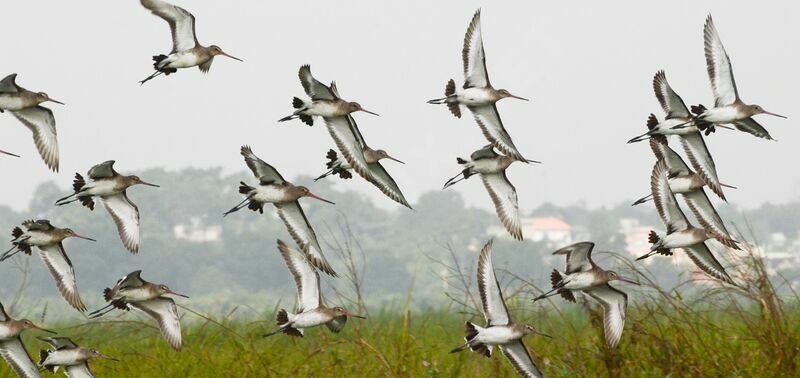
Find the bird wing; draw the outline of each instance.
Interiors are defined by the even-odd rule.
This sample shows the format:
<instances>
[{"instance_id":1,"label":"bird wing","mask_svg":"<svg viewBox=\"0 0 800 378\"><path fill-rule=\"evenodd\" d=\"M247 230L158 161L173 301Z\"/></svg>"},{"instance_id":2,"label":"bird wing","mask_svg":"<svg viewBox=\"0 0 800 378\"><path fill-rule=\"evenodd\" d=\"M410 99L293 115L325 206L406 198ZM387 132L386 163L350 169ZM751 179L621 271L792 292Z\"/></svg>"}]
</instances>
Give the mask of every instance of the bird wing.
<instances>
[{"instance_id":1,"label":"bird wing","mask_svg":"<svg viewBox=\"0 0 800 378\"><path fill-rule=\"evenodd\" d=\"M88 177L94 180L116 177L118 174L113 167L115 160L111 160L98 164L94 166L88 171Z\"/></svg>"},{"instance_id":2,"label":"bird wing","mask_svg":"<svg viewBox=\"0 0 800 378\"><path fill-rule=\"evenodd\" d=\"M659 161L653 169L651 176L651 191L656 208L659 215L669 232L679 230L683 230L689 227L688 221L685 215L679 207L674 195L669 188L667 166L663 161Z\"/></svg>"},{"instance_id":3,"label":"bird wing","mask_svg":"<svg viewBox=\"0 0 800 378\"><path fill-rule=\"evenodd\" d=\"M488 193L496 209L497 215L504 226L513 237L518 240L522 240L523 237L520 223L517 194L515 188L510 182L504 172L490 174L481 174L481 178Z\"/></svg>"},{"instance_id":4,"label":"bird wing","mask_svg":"<svg viewBox=\"0 0 800 378\"><path fill-rule=\"evenodd\" d=\"M61 243L40 246L39 256L48 269L56 284L59 291L65 300L74 308L82 312L87 310L81 299L78 290L75 273L71 262L65 252Z\"/></svg>"},{"instance_id":5,"label":"bird wing","mask_svg":"<svg viewBox=\"0 0 800 378\"><path fill-rule=\"evenodd\" d=\"M378 188L387 196L393 200L411 209L410 205L404 197L398 185L385 169L378 161L374 163L368 164L372 179L370 182Z\"/></svg>"},{"instance_id":6,"label":"bird wing","mask_svg":"<svg viewBox=\"0 0 800 378\"><path fill-rule=\"evenodd\" d=\"M82 363L82 364L66 366L65 369L65 373L68 378L94 378L94 375L89 367L87 362Z\"/></svg>"},{"instance_id":7,"label":"bird wing","mask_svg":"<svg viewBox=\"0 0 800 378\"><path fill-rule=\"evenodd\" d=\"M595 244L592 242L580 242L562 248L554 252L553 255L566 255L566 274L571 274L577 272L584 272L592 270L595 266L594 262L592 261L591 254Z\"/></svg>"},{"instance_id":8,"label":"bird wing","mask_svg":"<svg viewBox=\"0 0 800 378\"><path fill-rule=\"evenodd\" d=\"M78 348L77 344L74 343L70 338L66 337L46 337L48 338L41 339L49 344L57 350Z\"/></svg>"},{"instance_id":9,"label":"bird wing","mask_svg":"<svg viewBox=\"0 0 800 378\"><path fill-rule=\"evenodd\" d=\"M657 98L668 118L690 119L692 115L681 98L671 87L667 81L664 71L662 70L657 72L653 80L653 88Z\"/></svg>"},{"instance_id":10,"label":"bird wing","mask_svg":"<svg viewBox=\"0 0 800 378\"><path fill-rule=\"evenodd\" d=\"M485 138L504 154L517 160L524 161L526 160L517 149L510 136L505 129L495 104L490 105L476 106L469 106L477 123L482 131Z\"/></svg>"},{"instance_id":11,"label":"bird wing","mask_svg":"<svg viewBox=\"0 0 800 378\"><path fill-rule=\"evenodd\" d=\"M718 260L714 256L704 241L684 248L684 250L697 267L710 276L714 277L728 283L733 284L732 280Z\"/></svg>"},{"instance_id":12,"label":"bird wing","mask_svg":"<svg viewBox=\"0 0 800 378\"><path fill-rule=\"evenodd\" d=\"M476 160L489 158L490 159L499 156L494 150L493 144L490 144L478 150L477 150L470 155L470 160L474 161Z\"/></svg>"},{"instance_id":13,"label":"bird wing","mask_svg":"<svg viewBox=\"0 0 800 378\"><path fill-rule=\"evenodd\" d=\"M363 150L366 146L364 141L353 118L350 115L338 117L324 117L327 128L337 147L342 155L355 172L368 181L373 182L372 173L363 155Z\"/></svg>"},{"instance_id":14,"label":"bird wing","mask_svg":"<svg viewBox=\"0 0 800 378\"><path fill-rule=\"evenodd\" d=\"M155 15L167 21L171 30L173 42L173 46L172 53L188 50L193 48L199 45L196 37L195 28L195 17L183 8L158 0L141 0L141 4Z\"/></svg>"},{"instance_id":15,"label":"bird wing","mask_svg":"<svg viewBox=\"0 0 800 378\"><path fill-rule=\"evenodd\" d=\"M691 171L682 158L672 149L668 146L666 137L659 136L650 138L650 145L653 152L657 159L658 160L663 160L667 167L669 175L687 175L691 173Z\"/></svg>"},{"instance_id":16,"label":"bird wing","mask_svg":"<svg viewBox=\"0 0 800 378\"><path fill-rule=\"evenodd\" d=\"M338 316L333 319L324 325L326 325L326 326L330 331L334 333L338 333L343 329L346 324L347 320L347 316Z\"/></svg>"},{"instance_id":17,"label":"bird wing","mask_svg":"<svg viewBox=\"0 0 800 378\"><path fill-rule=\"evenodd\" d=\"M0 355L7 363L13 372L18 376L24 378L36 378L40 377L39 371L36 365L31 359L19 337L15 337L7 340L0 340Z\"/></svg>"},{"instance_id":18,"label":"bird wing","mask_svg":"<svg viewBox=\"0 0 800 378\"><path fill-rule=\"evenodd\" d=\"M274 167L260 159L259 157L255 155L249 146L242 146L240 153L243 157L248 167L261 184L281 184L287 181L282 176Z\"/></svg>"},{"instance_id":19,"label":"bird wing","mask_svg":"<svg viewBox=\"0 0 800 378\"><path fill-rule=\"evenodd\" d=\"M335 272L328 262L323 254L315 233L298 201L286 203L275 203L280 218L284 223L288 232L296 243L305 253L311 265L324 272L332 276L337 276Z\"/></svg>"},{"instance_id":20,"label":"bird wing","mask_svg":"<svg viewBox=\"0 0 800 378\"><path fill-rule=\"evenodd\" d=\"M769 140L774 140L766 129L755 120L751 117L745 119L733 122L734 125L738 130L749 133L757 137L762 138Z\"/></svg>"},{"instance_id":21,"label":"bird wing","mask_svg":"<svg viewBox=\"0 0 800 378\"><path fill-rule=\"evenodd\" d=\"M7 313L2 303L0 303L0 322L5 322L11 319L9 315Z\"/></svg>"},{"instance_id":22,"label":"bird wing","mask_svg":"<svg viewBox=\"0 0 800 378\"><path fill-rule=\"evenodd\" d=\"M329 100L333 100L338 99L338 95L329 87L315 79L311 73L309 65L302 65L299 70L298 75L305 92L313 100L318 100L322 99Z\"/></svg>"},{"instance_id":23,"label":"bird wing","mask_svg":"<svg viewBox=\"0 0 800 378\"><path fill-rule=\"evenodd\" d=\"M491 255L492 255L492 242L491 240L482 248L479 258L477 272L477 282L486 322L491 326L502 325L506 325L510 323L510 317L498 282L493 267Z\"/></svg>"},{"instance_id":24,"label":"bird wing","mask_svg":"<svg viewBox=\"0 0 800 378\"><path fill-rule=\"evenodd\" d=\"M139 225L140 221L138 208L134 203L129 200L125 191L117 194L100 198L104 206L111 216L117 227L120 238L127 249L134 254L138 253L140 238L140 229Z\"/></svg>"},{"instance_id":25,"label":"bird wing","mask_svg":"<svg viewBox=\"0 0 800 378\"><path fill-rule=\"evenodd\" d=\"M538 378L543 376L542 373L534 363L522 340L521 339L508 343L498 345L499 348L509 361L520 376L528 378Z\"/></svg>"},{"instance_id":26,"label":"bird wing","mask_svg":"<svg viewBox=\"0 0 800 378\"><path fill-rule=\"evenodd\" d=\"M278 239L278 249L294 279L297 289L297 302L298 312L308 311L320 307L319 274L308 261L303 253L289 247L282 241Z\"/></svg>"},{"instance_id":27,"label":"bird wing","mask_svg":"<svg viewBox=\"0 0 800 378\"><path fill-rule=\"evenodd\" d=\"M716 170L715 163L708 150L708 149L700 132L680 136L681 143L690 163L694 169L700 176L709 188L722 199L725 199Z\"/></svg>"},{"instance_id":28,"label":"bird wing","mask_svg":"<svg viewBox=\"0 0 800 378\"><path fill-rule=\"evenodd\" d=\"M7 76L0 81L0 93L12 93L19 92L21 88L17 85L15 81L17 75L18 74L14 73Z\"/></svg>"},{"instance_id":29,"label":"bird wing","mask_svg":"<svg viewBox=\"0 0 800 378\"><path fill-rule=\"evenodd\" d=\"M464 88L477 87L485 87L490 86L488 75L485 62L485 54L483 46L480 19L480 9L475 14L466 32L464 39L464 45L462 51L462 56L464 67L464 73L465 79Z\"/></svg>"},{"instance_id":30,"label":"bird wing","mask_svg":"<svg viewBox=\"0 0 800 378\"><path fill-rule=\"evenodd\" d=\"M36 106L27 108L20 110L12 111L13 115L27 127L30 129L33 134L35 144L41 157L50 169L57 172L59 167L59 150L57 138L56 123L53 113L50 109L38 105Z\"/></svg>"},{"instance_id":31,"label":"bird wing","mask_svg":"<svg viewBox=\"0 0 800 378\"><path fill-rule=\"evenodd\" d=\"M607 283L584 290L582 291L599 302L604 310L604 331L606 342L609 348L613 349L618 345L623 331L626 313L627 301L627 295L623 292L614 288Z\"/></svg>"},{"instance_id":32,"label":"bird wing","mask_svg":"<svg viewBox=\"0 0 800 378\"><path fill-rule=\"evenodd\" d=\"M708 74L711 82L712 90L715 100L715 105L718 107L732 104L739 99L730 60L726 52L710 15L709 14L704 27L704 48Z\"/></svg>"},{"instance_id":33,"label":"bird wing","mask_svg":"<svg viewBox=\"0 0 800 378\"><path fill-rule=\"evenodd\" d=\"M121 278L114 287L113 291L117 291L123 289L140 287L144 285L144 281L140 278L141 270L136 270Z\"/></svg>"},{"instance_id":34,"label":"bird wing","mask_svg":"<svg viewBox=\"0 0 800 378\"><path fill-rule=\"evenodd\" d=\"M27 230L32 231L49 231L55 229L52 225L49 220L42 219L34 221L32 220L24 221L22 224Z\"/></svg>"},{"instance_id":35,"label":"bird wing","mask_svg":"<svg viewBox=\"0 0 800 378\"><path fill-rule=\"evenodd\" d=\"M729 233L724 224L721 218L711 203L704 190L700 189L698 190L683 194L684 199L693 214L703 228L710 230L722 235L729 236Z\"/></svg>"},{"instance_id":36,"label":"bird wing","mask_svg":"<svg viewBox=\"0 0 800 378\"><path fill-rule=\"evenodd\" d=\"M174 350L181 350L181 327L177 311L177 307L173 299L162 297L157 298L140 302L131 302L129 305L145 313L153 318L158 322L161 334L167 341Z\"/></svg>"}]
</instances>

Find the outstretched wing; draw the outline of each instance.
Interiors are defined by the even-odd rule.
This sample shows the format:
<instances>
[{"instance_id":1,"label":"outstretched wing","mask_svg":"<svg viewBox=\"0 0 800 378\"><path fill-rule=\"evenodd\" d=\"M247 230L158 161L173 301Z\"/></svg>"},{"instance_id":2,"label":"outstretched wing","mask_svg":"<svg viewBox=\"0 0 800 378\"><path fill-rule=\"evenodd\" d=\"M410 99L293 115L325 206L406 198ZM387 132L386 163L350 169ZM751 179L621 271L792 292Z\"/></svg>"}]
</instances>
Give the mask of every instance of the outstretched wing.
<instances>
[{"instance_id":1,"label":"outstretched wing","mask_svg":"<svg viewBox=\"0 0 800 378\"><path fill-rule=\"evenodd\" d=\"M726 52L710 15L709 14L704 27L704 48L708 74L711 82L712 89L715 99L715 105L718 107L732 104L738 100L738 93L735 82L730 60Z\"/></svg>"},{"instance_id":2,"label":"outstretched wing","mask_svg":"<svg viewBox=\"0 0 800 378\"><path fill-rule=\"evenodd\" d=\"M18 377L25 378L39 378L40 376L39 371L36 365L31 359L19 337L16 337L4 340L0 340L0 355L4 359L11 369Z\"/></svg>"},{"instance_id":3,"label":"outstretched wing","mask_svg":"<svg viewBox=\"0 0 800 378\"><path fill-rule=\"evenodd\" d=\"M668 118L688 119L692 117L691 113L681 98L671 87L667 81L664 71L662 70L656 73L653 80L653 88L656 96L662 108L667 115Z\"/></svg>"},{"instance_id":4,"label":"outstretched wing","mask_svg":"<svg viewBox=\"0 0 800 378\"><path fill-rule=\"evenodd\" d=\"M506 155L516 160L523 161L527 161L517 149L508 133L504 127L495 104L490 105L474 106L468 106L472 112L475 119L486 139L497 149Z\"/></svg>"},{"instance_id":5,"label":"outstretched wing","mask_svg":"<svg viewBox=\"0 0 800 378\"><path fill-rule=\"evenodd\" d=\"M64 299L74 308L82 312L87 310L81 299L78 290L75 273L71 262L65 252L61 243L40 246L39 255L56 283L58 289Z\"/></svg>"},{"instance_id":6,"label":"outstretched wing","mask_svg":"<svg viewBox=\"0 0 800 378\"><path fill-rule=\"evenodd\" d=\"M248 167L261 184L267 184L271 183L276 184L281 184L285 182L284 178L281 175L274 167L260 159L259 157L255 155L250 147L245 145L241 147L240 153L243 157Z\"/></svg>"},{"instance_id":7,"label":"outstretched wing","mask_svg":"<svg viewBox=\"0 0 800 378\"><path fill-rule=\"evenodd\" d=\"M480 18L480 10L477 10L468 28L464 38L464 43L462 51L462 55L465 79L464 88L477 87L486 87L490 85L485 62L485 54L482 41Z\"/></svg>"},{"instance_id":8,"label":"outstretched wing","mask_svg":"<svg viewBox=\"0 0 800 378\"><path fill-rule=\"evenodd\" d=\"M139 213L138 208L134 203L129 200L125 191L117 194L100 198L104 206L111 216L117 227L120 238L127 249L134 254L138 253L140 241Z\"/></svg>"},{"instance_id":9,"label":"outstretched wing","mask_svg":"<svg viewBox=\"0 0 800 378\"><path fill-rule=\"evenodd\" d=\"M298 75L305 92L313 100L318 100L322 99L329 100L333 100L338 99L338 95L329 87L315 79L311 73L309 65L302 65L299 70Z\"/></svg>"},{"instance_id":10,"label":"outstretched wing","mask_svg":"<svg viewBox=\"0 0 800 378\"><path fill-rule=\"evenodd\" d=\"M592 261L591 254L595 244L592 242L580 242L562 248L554 252L553 255L566 255L566 274L571 274L577 272L584 272L592 270L595 266L594 262Z\"/></svg>"},{"instance_id":11,"label":"outstretched wing","mask_svg":"<svg viewBox=\"0 0 800 378\"><path fill-rule=\"evenodd\" d=\"M769 140L774 140L766 129L755 120L752 117L737 121L733 123L735 127L739 130L744 132L749 133L757 137L762 138Z\"/></svg>"},{"instance_id":12,"label":"outstretched wing","mask_svg":"<svg viewBox=\"0 0 800 378\"><path fill-rule=\"evenodd\" d=\"M289 233L298 246L305 252L306 256L311 264L318 269L334 277L337 275L323 254L315 233L308 220L298 201L287 203L275 203L280 218L284 223Z\"/></svg>"},{"instance_id":13,"label":"outstretched wing","mask_svg":"<svg viewBox=\"0 0 800 378\"><path fill-rule=\"evenodd\" d=\"M495 207L497 215L504 226L507 230L516 240L523 240L519 215L518 202L517 194L515 188L510 182L506 176L505 172L490 174L481 174L481 178L488 193Z\"/></svg>"},{"instance_id":14,"label":"outstretched wing","mask_svg":"<svg viewBox=\"0 0 800 378\"><path fill-rule=\"evenodd\" d=\"M542 373L534 363L524 344L521 339L508 343L499 345L499 348L509 361L520 376L527 378L538 378L543 376Z\"/></svg>"},{"instance_id":15,"label":"outstretched wing","mask_svg":"<svg viewBox=\"0 0 800 378\"><path fill-rule=\"evenodd\" d=\"M155 15L167 21L171 30L173 42L173 46L172 53L188 50L193 48L199 45L196 37L195 28L195 17L183 8L158 0L141 0L141 4Z\"/></svg>"},{"instance_id":16,"label":"outstretched wing","mask_svg":"<svg viewBox=\"0 0 800 378\"><path fill-rule=\"evenodd\" d=\"M680 208L669 186L668 179L668 174L666 165L663 161L659 161L655 166L651 175L651 191L658 214L669 232L687 229L689 225L687 218Z\"/></svg>"},{"instance_id":17,"label":"outstretched wing","mask_svg":"<svg viewBox=\"0 0 800 378\"><path fill-rule=\"evenodd\" d=\"M114 159L98 164L94 166L88 171L88 175L90 179L95 180L114 177L118 175L118 174L113 167L115 163Z\"/></svg>"},{"instance_id":18,"label":"outstretched wing","mask_svg":"<svg viewBox=\"0 0 800 378\"><path fill-rule=\"evenodd\" d=\"M604 332L607 345L611 349L615 349L621 338L624 327L627 303L627 294L614 288L608 284L604 284L582 291L601 303L604 310Z\"/></svg>"},{"instance_id":19,"label":"outstretched wing","mask_svg":"<svg viewBox=\"0 0 800 378\"><path fill-rule=\"evenodd\" d=\"M17 85L15 81L17 74L13 73L0 80L0 93L12 93L19 92L22 88Z\"/></svg>"},{"instance_id":20,"label":"outstretched wing","mask_svg":"<svg viewBox=\"0 0 800 378\"><path fill-rule=\"evenodd\" d=\"M316 309L320 306L319 275L317 271L311 266L303 253L289 247L282 241L278 239L278 249L294 279L297 289L297 311L299 312Z\"/></svg>"},{"instance_id":21,"label":"outstretched wing","mask_svg":"<svg viewBox=\"0 0 800 378\"><path fill-rule=\"evenodd\" d=\"M350 115L338 117L324 117L327 128L339 151L354 171L368 181L373 182L372 174L366 161L363 155L363 150L366 145L354 120Z\"/></svg>"},{"instance_id":22,"label":"outstretched wing","mask_svg":"<svg viewBox=\"0 0 800 378\"><path fill-rule=\"evenodd\" d=\"M95 377L92 372L87 362L76 365L72 365L65 367L65 373L68 378L93 378Z\"/></svg>"},{"instance_id":23,"label":"outstretched wing","mask_svg":"<svg viewBox=\"0 0 800 378\"><path fill-rule=\"evenodd\" d=\"M411 209L410 205L404 197L398 185L385 169L378 161L374 163L368 164L372 179L370 182L383 192L386 196L399 203Z\"/></svg>"},{"instance_id":24,"label":"outstretched wing","mask_svg":"<svg viewBox=\"0 0 800 378\"><path fill-rule=\"evenodd\" d=\"M57 172L59 168L59 150L58 145L55 119L51 110L39 105L20 110L12 111L13 115L27 127L31 130L37 150L44 161L51 170Z\"/></svg>"},{"instance_id":25,"label":"outstretched wing","mask_svg":"<svg viewBox=\"0 0 800 378\"><path fill-rule=\"evenodd\" d=\"M730 236L730 235L716 209L714 208L704 190L700 189L687 193L683 194L684 199L693 214L703 228L707 229L726 236Z\"/></svg>"},{"instance_id":26,"label":"outstretched wing","mask_svg":"<svg viewBox=\"0 0 800 378\"><path fill-rule=\"evenodd\" d=\"M148 301L138 302L133 302L129 303L130 306L143 312L155 319L158 323L162 335L174 350L180 350L182 342L181 339L181 327L177 311L177 307L172 299L163 297L159 297Z\"/></svg>"},{"instance_id":27,"label":"outstretched wing","mask_svg":"<svg viewBox=\"0 0 800 378\"><path fill-rule=\"evenodd\" d=\"M698 132L680 136L682 145L690 163L709 188L722 199L725 200L724 196L716 170L715 164L705 143L702 135Z\"/></svg>"},{"instance_id":28,"label":"outstretched wing","mask_svg":"<svg viewBox=\"0 0 800 378\"><path fill-rule=\"evenodd\" d=\"M491 326L502 325L506 325L510 323L510 317L498 282L494 271L491 257L492 253L492 241L490 240L482 249L479 257L477 273L477 279L480 296L486 321Z\"/></svg>"},{"instance_id":29,"label":"outstretched wing","mask_svg":"<svg viewBox=\"0 0 800 378\"><path fill-rule=\"evenodd\" d=\"M683 248L684 250L697 267L710 276L721 280L730 284L734 284L732 280L718 260L714 256L704 241L703 243L699 243Z\"/></svg>"},{"instance_id":30,"label":"outstretched wing","mask_svg":"<svg viewBox=\"0 0 800 378\"><path fill-rule=\"evenodd\" d=\"M658 161L659 160L663 160L667 166L668 172L670 176L675 175L689 175L691 172L689 168L680 156L668 146L666 137L662 135L656 135L651 137L649 142L652 150Z\"/></svg>"}]
</instances>

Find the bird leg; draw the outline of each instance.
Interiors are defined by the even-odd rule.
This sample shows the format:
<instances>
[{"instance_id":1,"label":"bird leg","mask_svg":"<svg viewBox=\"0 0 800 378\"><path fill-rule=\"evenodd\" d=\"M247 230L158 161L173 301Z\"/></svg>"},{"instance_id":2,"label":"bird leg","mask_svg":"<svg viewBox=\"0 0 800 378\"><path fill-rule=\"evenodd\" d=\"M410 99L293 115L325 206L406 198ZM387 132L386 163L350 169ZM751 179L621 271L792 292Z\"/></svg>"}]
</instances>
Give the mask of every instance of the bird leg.
<instances>
[{"instance_id":1,"label":"bird leg","mask_svg":"<svg viewBox=\"0 0 800 378\"><path fill-rule=\"evenodd\" d=\"M138 82L142 85L148 81L164 73L165 72L159 71L157 71L155 72L146 78Z\"/></svg>"},{"instance_id":2,"label":"bird leg","mask_svg":"<svg viewBox=\"0 0 800 378\"><path fill-rule=\"evenodd\" d=\"M223 214L223 217L227 216L227 215L240 210L246 206L247 206L249 201L250 201L250 197L248 195L248 197L234 207L229 210Z\"/></svg>"},{"instance_id":3,"label":"bird leg","mask_svg":"<svg viewBox=\"0 0 800 378\"><path fill-rule=\"evenodd\" d=\"M634 202L631 206L635 206L646 202L652 199L652 194L650 194L646 196L641 198Z\"/></svg>"}]
</instances>

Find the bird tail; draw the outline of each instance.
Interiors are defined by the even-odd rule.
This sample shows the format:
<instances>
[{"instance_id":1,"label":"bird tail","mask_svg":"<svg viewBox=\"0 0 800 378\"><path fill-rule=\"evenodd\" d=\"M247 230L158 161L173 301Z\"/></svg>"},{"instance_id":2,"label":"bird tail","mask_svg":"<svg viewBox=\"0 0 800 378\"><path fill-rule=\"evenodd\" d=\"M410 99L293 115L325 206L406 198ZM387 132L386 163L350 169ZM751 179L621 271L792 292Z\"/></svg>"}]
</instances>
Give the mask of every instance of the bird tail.
<instances>
[{"instance_id":1,"label":"bird tail","mask_svg":"<svg viewBox=\"0 0 800 378\"><path fill-rule=\"evenodd\" d=\"M573 294L570 290L560 289L560 286L563 286L563 277L558 270L554 269L551 275L551 284L554 289L558 289L557 291L564 299L574 303L576 302L575 298Z\"/></svg>"},{"instance_id":2,"label":"bird tail","mask_svg":"<svg viewBox=\"0 0 800 378\"><path fill-rule=\"evenodd\" d=\"M39 365L43 367L47 370L51 372L51 373L55 371L53 365L44 365L44 363L51 352L46 350L40 350L39 363Z\"/></svg>"},{"instance_id":3,"label":"bird tail","mask_svg":"<svg viewBox=\"0 0 800 378\"><path fill-rule=\"evenodd\" d=\"M468 348L474 352L477 352L487 357L491 357L491 346L477 342L476 339L480 332L485 329L473 323L469 322L465 322L465 342L463 345L456 348L451 351L451 353L457 352Z\"/></svg>"},{"instance_id":4,"label":"bird tail","mask_svg":"<svg viewBox=\"0 0 800 378\"><path fill-rule=\"evenodd\" d=\"M641 260L649 257L655 254L659 254L667 256L671 256L673 254L670 249L661 247L662 240L654 230L651 230L648 236L648 242L652 244L651 249L648 253L636 259L637 260Z\"/></svg>"},{"instance_id":5,"label":"bird tail","mask_svg":"<svg viewBox=\"0 0 800 378\"><path fill-rule=\"evenodd\" d=\"M84 178L78 173L76 173L73 182L73 189L75 193L78 193L85 187L86 183Z\"/></svg>"},{"instance_id":6,"label":"bird tail","mask_svg":"<svg viewBox=\"0 0 800 378\"><path fill-rule=\"evenodd\" d=\"M14 239L17 239L23 235L24 233L20 227L15 227L12 231L12 235Z\"/></svg>"},{"instance_id":7,"label":"bird tail","mask_svg":"<svg viewBox=\"0 0 800 378\"><path fill-rule=\"evenodd\" d=\"M457 118L461 118L461 114L460 107L459 103L455 101L450 101L455 95L455 83L453 79L450 79L446 85L445 94L447 100L447 106L451 113Z\"/></svg>"},{"instance_id":8,"label":"bird tail","mask_svg":"<svg viewBox=\"0 0 800 378\"><path fill-rule=\"evenodd\" d=\"M648 130L653 130L658 124L659 123L658 120L655 115L651 113L648 118L646 123Z\"/></svg>"},{"instance_id":9,"label":"bird tail","mask_svg":"<svg viewBox=\"0 0 800 378\"><path fill-rule=\"evenodd\" d=\"M297 97L293 97L292 105L294 109L300 109L304 107L305 106L305 102L301 99Z\"/></svg>"},{"instance_id":10,"label":"bird tail","mask_svg":"<svg viewBox=\"0 0 800 378\"><path fill-rule=\"evenodd\" d=\"M240 194L244 194L246 195L250 193L251 191L255 189L255 188L250 186L243 182L240 182L239 191Z\"/></svg>"},{"instance_id":11,"label":"bird tail","mask_svg":"<svg viewBox=\"0 0 800 378\"><path fill-rule=\"evenodd\" d=\"M303 330L295 328L290 326L289 320L290 314L284 309L280 309L275 317L279 327L263 336L268 337L274 335L281 332L291 336L299 337L303 337Z\"/></svg>"},{"instance_id":12,"label":"bird tail","mask_svg":"<svg viewBox=\"0 0 800 378\"><path fill-rule=\"evenodd\" d=\"M112 297L112 292L110 288L105 288L103 292L103 296L105 301L110 301Z\"/></svg>"},{"instance_id":13,"label":"bird tail","mask_svg":"<svg viewBox=\"0 0 800 378\"><path fill-rule=\"evenodd\" d=\"M700 104L696 105L691 106L691 112L694 114L699 116L700 115L706 111L707 109L704 105Z\"/></svg>"}]
</instances>

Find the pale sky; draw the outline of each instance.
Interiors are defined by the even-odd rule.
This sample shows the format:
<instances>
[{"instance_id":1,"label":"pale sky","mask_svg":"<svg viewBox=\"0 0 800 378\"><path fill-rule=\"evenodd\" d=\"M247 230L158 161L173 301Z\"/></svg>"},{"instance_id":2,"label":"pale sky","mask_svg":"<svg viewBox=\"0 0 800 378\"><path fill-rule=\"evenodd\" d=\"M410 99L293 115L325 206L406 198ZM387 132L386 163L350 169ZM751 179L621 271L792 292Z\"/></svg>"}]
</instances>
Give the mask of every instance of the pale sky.
<instances>
[{"instance_id":1,"label":"pale sky","mask_svg":"<svg viewBox=\"0 0 800 378\"><path fill-rule=\"evenodd\" d=\"M506 127L522 154L546 164L512 167L507 173L519 192L521 209L528 211L547 201L564 205L582 201L592 205L611 205L646 194L654 159L646 143L626 145L627 139L643 132L649 112L664 118L651 89L654 72L664 68L671 86L690 104L713 102L703 56L702 28L706 15L711 12L731 60L742 99L790 117L786 120L765 116L758 119L779 142L761 140L744 133L723 130L707 139L722 181L740 187L726 192L730 202L748 206L800 199L800 170L796 169L800 131L793 88L800 87L797 71L800 3L794 1L743 3L720 1L673 2L667 7L645 2L555 2L401 1L272 2L258 1L177 1L197 17L197 34L202 45L216 44L245 63L217 57L208 76L192 68L139 86L136 82L151 73L151 56L171 50L168 25L142 8L138 1L17 1L4 3L2 75L17 72L19 84L67 103L48 105L56 115L61 153L61 173L50 173L37 154L29 132L9 114L0 114L0 148L24 155L21 159L0 156L5 183L0 203L25 209L37 184L52 179L66 189L74 173L111 158L117 160L117 169L123 172L161 166L171 169L222 166L228 173L245 169L238 148L246 143L287 177L324 171L324 154L333 144L321 121L311 129L298 121L279 124L275 120L291 112L291 97L304 95L296 75L300 64L311 64L313 74L323 82L337 81L342 96L381 115L356 114L356 119L369 145L382 148L408 164L384 163L411 202L424 192L440 188L445 180L459 171L454 157L465 156L486 143L470 116L455 120L445 108L424 103L441 95L448 78L463 83L460 54L465 30L475 10L481 6L484 43L491 83L534 101L503 100L498 106ZM491 202L477 179L456 186L472 204L489 209ZM384 206L396 206L363 180L350 180L345 185L369 194Z\"/></svg>"}]
</instances>

